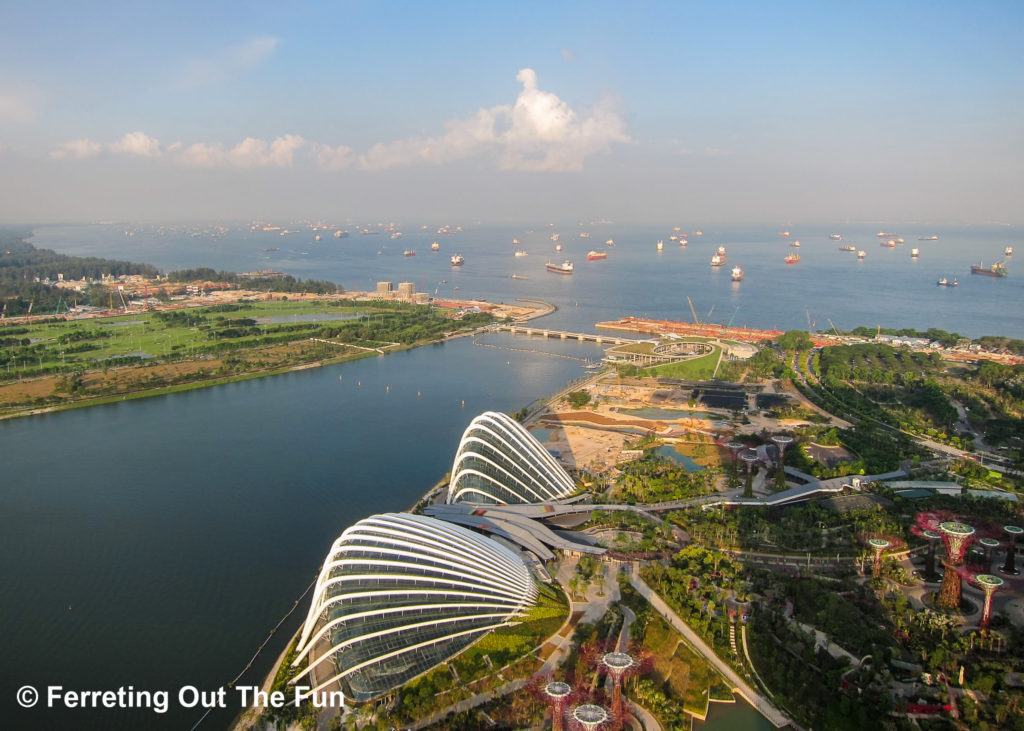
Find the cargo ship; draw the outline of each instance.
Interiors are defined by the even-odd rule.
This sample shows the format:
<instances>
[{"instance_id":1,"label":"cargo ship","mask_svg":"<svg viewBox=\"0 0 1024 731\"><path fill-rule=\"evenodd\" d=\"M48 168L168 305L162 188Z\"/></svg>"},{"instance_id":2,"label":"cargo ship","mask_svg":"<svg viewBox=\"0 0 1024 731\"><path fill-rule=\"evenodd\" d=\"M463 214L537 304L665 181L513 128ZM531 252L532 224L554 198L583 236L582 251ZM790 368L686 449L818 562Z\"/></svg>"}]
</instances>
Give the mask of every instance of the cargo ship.
<instances>
[{"instance_id":1,"label":"cargo ship","mask_svg":"<svg viewBox=\"0 0 1024 731\"><path fill-rule=\"evenodd\" d=\"M930 236L924 237L920 237L916 240L923 241L932 241L939 240L939 236L937 235L932 235Z\"/></svg>"},{"instance_id":2,"label":"cargo ship","mask_svg":"<svg viewBox=\"0 0 1024 731\"><path fill-rule=\"evenodd\" d=\"M546 270L552 272L562 274L571 275L573 272L574 266L571 261L566 260L560 264L555 264L550 261L546 262Z\"/></svg>"},{"instance_id":3,"label":"cargo ship","mask_svg":"<svg viewBox=\"0 0 1024 731\"><path fill-rule=\"evenodd\" d=\"M918 248L916 247L915 247L911 249L911 258L918 258L920 253Z\"/></svg>"},{"instance_id":4,"label":"cargo ship","mask_svg":"<svg viewBox=\"0 0 1024 731\"><path fill-rule=\"evenodd\" d=\"M833 233L835 234L830 234L829 238L832 240L842 240L842 235L837 233Z\"/></svg>"},{"instance_id":5,"label":"cargo ship","mask_svg":"<svg viewBox=\"0 0 1024 731\"><path fill-rule=\"evenodd\" d=\"M613 239L609 239L604 242L605 245L610 247L615 246L615 243Z\"/></svg>"},{"instance_id":6,"label":"cargo ship","mask_svg":"<svg viewBox=\"0 0 1024 731\"><path fill-rule=\"evenodd\" d=\"M343 238L348 236L348 235L347 231L342 230L338 230L333 233L334 238Z\"/></svg>"},{"instance_id":7,"label":"cargo ship","mask_svg":"<svg viewBox=\"0 0 1024 731\"><path fill-rule=\"evenodd\" d=\"M791 253L785 257L785 263L790 264L799 263L801 259L799 254L795 253Z\"/></svg>"},{"instance_id":8,"label":"cargo ship","mask_svg":"<svg viewBox=\"0 0 1024 731\"><path fill-rule=\"evenodd\" d=\"M588 252L587 257L588 260L598 260L607 258L607 252L600 252L592 250Z\"/></svg>"},{"instance_id":9,"label":"cargo ship","mask_svg":"<svg viewBox=\"0 0 1024 731\"><path fill-rule=\"evenodd\" d=\"M863 250L858 250L857 253L857 258L861 260L865 258L867 253Z\"/></svg>"},{"instance_id":10,"label":"cargo ship","mask_svg":"<svg viewBox=\"0 0 1024 731\"><path fill-rule=\"evenodd\" d=\"M527 256L528 254L529 253L524 250L517 250L514 254L515 257L518 258Z\"/></svg>"},{"instance_id":11,"label":"cargo ship","mask_svg":"<svg viewBox=\"0 0 1024 731\"><path fill-rule=\"evenodd\" d=\"M958 286L958 282L955 278L951 281L944 277L937 280L937 286L955 287Z\"/></svg>"},{"instance_id":12,"label":"cargo ship","mask_svg":"<svg viewBox=\"0 0 1024 731\"><path fill-rule=\"evenodd\" d=\"M439 251L440 247L440 245L436 241L431 244L431 250L434 251Z\"/></svg>"},{"instance_id":13,"label":"cargo ship","mask_svg":"<svg viewBox=\"0 0 1024 731\"><path fill-rule=\"evenodd\" d=\"M709 264L713 267L718 267L724 265L726 262L726 257L725 257L717 253L712 256Z\"/></svg>"},{"instance_id":14,"label":"cargo ship","mask_svg":"<svg viewBox=\"0 0 1024 731\"><path fill-rule=\"evenodd\" d=\"M743 270L738 264L731 270L731 275L732 281L742 281L744 274Z\"/></svg>"},{"instance_id":15,"label":"cargo ship","mask_svg":"<svg viewBox=\"0 0 1024 731\"><path fill-rule=\"evenodd\" d=\"M662 251L664 245L662 240L658 240L656 246L656 247L658 251Z\"/></svg>"},{"instance_id":16,"label":"cargo ship","mask_svg":"<svg viewBox=\"0 0 1024 731\"><path fill-rule=\"evenodd\" d=\"M451 266L459 266L463 265L464 261L464 257L458 254L454 254L450 259Z\"/></svg>"},{"instance_id":17,"label":"cargo ship","mask_svg":"<svg viewBox=\"0 0 1024 731\"><path fill-rule=\"evenodd\" d=\"M1012 256L1014 252L1014 248L1012 246L1008 246L1004 248L1004 255L1007 256Z\"/></svg>"},{"instance_id":18,"label":"cargo ship","mask_svg":"<svg viewBox=\"0 0 1024 731\"><path fill-rule=\"evenodd\" d=\"M799 240L792 240L789 245L792 247L800 247L801 245Z\"/></svg>"},{"instance_id":19,"label":"cargo ship","mask_svg":"<svg viewBox=\"0 0 1024 731\"><path fill-rule=\"evenodd\" d=\"M970 270L972 275L974 274L1000 278L1008 276L1008 272L1004 264L998 261L989 268L984 267L983 264L976 265L972 265Z\"/></svg>"},{"instance_id":20,"label":"cargo ship","mask_svg":"<svg viewBox=\"0 0 1024 731\"><path fill-rule=\"evenodd\" d=\"M403 252L403 256L408 257L413 256L417 255L416 254L415 250L406 250Z\"/></svg>"},{"instance_id":21,"label":"cargo ship","mask_svg":"<svg viewBox=\"0 0 1024 731\"><path fill-rule=\"evenodd\" d=\"M843 245L838 248L842 251L852 252L857 251L855 247L851 245Z\"/></svg>"},{"instance_id":22,"label":"cargo ship","mask_svg":"<svg viewBox=\"0 0 1024 731\"><path fill-rule=\"evenodd\" d=\"M891 239L888 240L880 241L880 245L884 247L892 248L896 248L896 241Z\"/></svg>"}]
</instances>

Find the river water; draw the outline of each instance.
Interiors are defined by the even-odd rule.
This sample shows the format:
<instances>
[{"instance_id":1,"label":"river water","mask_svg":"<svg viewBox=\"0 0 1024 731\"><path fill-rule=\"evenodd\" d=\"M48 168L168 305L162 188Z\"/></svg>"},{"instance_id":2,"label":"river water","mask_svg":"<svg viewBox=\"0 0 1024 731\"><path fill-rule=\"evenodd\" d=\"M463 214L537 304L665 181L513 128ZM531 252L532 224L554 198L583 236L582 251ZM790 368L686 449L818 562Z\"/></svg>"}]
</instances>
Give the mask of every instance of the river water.
<instances>
[{"instance_id":1,"label":"river water","mask_svg":"<svg viewBox=\"0 0 1024 731\"><path fill-rule=\"evenodd\" d=\"M3 468L0 478L0 625L5 659L0 664L0 713L5 728L191 728L204 711L179 707L175 695L185 685L212 692L243 671L256 647L313 580L330 544L344 528L371 513L405 509L448 471L461 431L479 411L519 409L584 374L578 361L481 346L462 340L345 364L161 397L0 422ZM830 318L840 327L880 324L1024 337L1022 277L997 280L966 274L968 265L1022 242L1016 229L943 229L941 241L924 242L917 262L905 247L883 250L868 229L844 231L844 238L869 252L859 265L822 231L804 234L799 266L781 263L789 248L770 231L746 229L709 231L683 249L662 229L594 229L590 241L563 234L562 244L577 266L573 277L546 273L543 264L554 252L547 232L489 229L442 237L413 231L395 242L384 235L313 241L311 235L236 232L215 238L146 229L131 237L110 226L40 228L33 243L63 252L147 261L164 268L279 269L299 276L331 279L348 288L371 289L377 280L413 281L422 292L505 301L528 297L554 302L560 309L543 321L546 326L590 331L596 321L637 314L690 320L688 294L702 317L755 326L801 327ZM14 691L25 684L85 690L170 690L169 711L19 710ZM304 616L307 598L252 665L241 684L258 684ZM767 723L745 704L716 707L705 729L755 728ZM533 340L536 349L593 359L602 353L595 345ZM742 284L707 263L718 243L748 272ZM212 713L200 728L225 728L238 710L237 695L227 694L227 708ZM612 236L616 242L605 261L586 262L584 253ZM957 291L935 287L937 276L959 276ZM523 348L525 340L490 335L487 342ZM466 266L453 270L446 261L455 252L466 255ZM513 235L530 256L513 258ZM436 237L443 249L432 255L428 246Z\"/></svg>"}]
</instances>

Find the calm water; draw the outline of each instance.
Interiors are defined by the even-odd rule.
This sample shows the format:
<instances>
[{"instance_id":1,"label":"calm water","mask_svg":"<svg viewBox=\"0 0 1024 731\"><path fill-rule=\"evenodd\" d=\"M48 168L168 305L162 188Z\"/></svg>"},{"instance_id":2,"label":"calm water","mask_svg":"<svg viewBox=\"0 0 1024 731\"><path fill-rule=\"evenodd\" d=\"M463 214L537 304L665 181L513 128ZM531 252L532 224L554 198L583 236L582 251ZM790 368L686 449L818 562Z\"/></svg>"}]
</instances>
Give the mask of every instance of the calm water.
<instances>
[{"instance_id":1,"label":"calm water","mask_svg":"<svg viewBox=\"0 0 1024 731\"><path fill-rule=\"evenodd\" d=\"M374 512L405 509L447 472L461 431L479 411L516 409L584 374L577 361L481 347L465 339L368 360L175 395L0 423L3 469L0 475L0 625L4 654L0 667L0 717L5 728L189 728L203 713L171 706L169 713L18 710L13 690L25 684L90 690L220 688L244 668L253 651L314 577L331 542L346 526ZM303 277L328 278L350 288L371 289L377 280L412 281L424 292L508 301L523 297L547 300L560 307L544 324L590 331L594 322L632 314L689 319L688 295L702 316L756 326L806 327L807 311L817 324L940 327L972 335L995 333L1024 338L1022 273L1003 280L969 276L966 268L983 255L988 264L1008 244L1024 252L1017 229L903 230L908 245L891 250L879 247L871 230L841 229L847 241L869 251L861 264L826 238L829 231L801 232L803 263L788 268L781 262L788 249L771 228L710 231L684 249L668 240L668 229L594 229L586 242L564 228L562 246L578 267L571 278L544 272L544 260L555 255L547 234L494 228L441 237L413 232L394 242L384 235L312 241L312 235L284 237L262 232L201 238L143 230L129 239L115 226L41 228L33 243L67 253L148 261L163 268L278 269ZM259 683L305 614L305 600L241 683ZM750 727L741 704L717 707L706 729ZM707 263L719 243L748 274L740 285ZM537 348L593 359L601 354L595 345L547 341ZM606 261L587 262L584 253L612 236L617 242ZM234 706L209 717L201 728L224 728L234 714ZM959 276L957 290L935 287L937 276ZM466 256L466 266L452 270L447 259L455 251ZM531 255L513 258L513 235ZM943 236L937 243L912 241L931 232ZM923 248L919 262L909 260L911 245ZM428 250L435 237L443 247L437 255ZM487 340L521 347L523 340Z\"/></svg>"},{"instance_id":2,"label":"calm water","mask_svg":"<svg viewBox=\"0 0 1024 731\"><path fill-rule=\"evenodd\" d=\"M0 480L0 570L0 630L5 658L0 664L0 714L5 728L188 728L202 714L174 709L165 716L104 712L28 713L14 709L14 690L24 684L85 689L175 689L190 684L209 691L225 684L244 668L253 651L314 577L331 543L345 527L374 512L405 509L449 470L462 429L480 411L516 409L584 374L577 361L473 346L468 338L331 367L144 400L0 422L5 467ZM274 642L246 680L259 684L281 648ZM597 357L595 345L551 342L551 348L580 357ZM299 626L309 600L279 634L281 642ZM233 713L210 717L204 728L225 728Z\"/></svg>"},{"instance_id":3,"label":"calm water","mask_svg":"<svg viewBox=\"0 0 1024 731\"><path fill-rule=\"evenodd\" d=\"M1004 279L969 275L970 264L1002 260L1004 247L1011 246L1024 258L1024 231L1016 227L891 227L876 224L803 229L790 225L791 238L801 240L801 263L787 266L783 257L792 251L775 226L707 228L684 248L669 240L671 227L589 226L590 238L578 239L576 227L560 227L562 252L557 255L547 229L529 233L521 228L481 228L446 237L407 228L404 237L393 241L385 234L335 239L328 235L317 243L309 232L281 237L277 232L238 230L216 237L143 229L126 238L123 226L73 226L38 228L34 244L71 254L108 256L153 263L166 271L199 266L242 271L274 268L302 278L329 279L348 289L372 290L378 280L408 281L431 294L510 301L524 297L548 300L560 308L544 322L553 327L592 329L595 322L630 315L693 320L686 297L691 297L700 319L751 326L807 329L809 320L824 331L832 320L839 329L859 326L936 327L972 336L997 333L1024 339L1024 264L1007 259L1010 276ZM576 273L566 276L545 272L546 260L573 259ZM879 246L876 231L895 232L907 242L892 249ZM718 245L726 245L729 266L715 268L708 263ZM745 280L733 284L729 271L734 263L744 267ZM841 243L866 250L865 261L839 249ZM959 278L958 288L936 287L938 277ZM587 250L608 251L607 260L587 261ZM454 252L466 256L463 267L451 268L448 259ZM917 241L918 236L939 235L939 241ZM843 234L842 243L827 238L833 231ZM514 258L516 248L530 252L527 257ZM432 254L429 244L436 240L442 249ZM911 259L910 248L920 248L920 258ZM664 251L656 252L656 240L664 240ZM530 277L526 280L511 280L512 273ZM606 238L613 238L617 246L604 247ZM403 257L405 249L416 250L416 256Z\"/></svg>"}]
</instances>

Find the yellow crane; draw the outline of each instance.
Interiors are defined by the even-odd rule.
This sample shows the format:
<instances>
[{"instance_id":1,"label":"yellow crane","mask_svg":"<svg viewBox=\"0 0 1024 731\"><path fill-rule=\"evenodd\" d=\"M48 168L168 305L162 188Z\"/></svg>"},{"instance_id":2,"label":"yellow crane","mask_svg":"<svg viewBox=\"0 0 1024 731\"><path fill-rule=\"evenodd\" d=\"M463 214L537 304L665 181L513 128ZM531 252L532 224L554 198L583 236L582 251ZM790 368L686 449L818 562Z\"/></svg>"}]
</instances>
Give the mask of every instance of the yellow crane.
<instances>
[{"instance_id":1,"label":"yellow crane","mask_svg":"<svg viewBox=\"0 0 1024 731\"><path fill-rule=\"evenodd\" d=\"M699 326L701 324L699 319L695 310L694 304L692 302L691 298L687 295L687 300L694 320L695 324Z\"/></svg>"}]
</instances>

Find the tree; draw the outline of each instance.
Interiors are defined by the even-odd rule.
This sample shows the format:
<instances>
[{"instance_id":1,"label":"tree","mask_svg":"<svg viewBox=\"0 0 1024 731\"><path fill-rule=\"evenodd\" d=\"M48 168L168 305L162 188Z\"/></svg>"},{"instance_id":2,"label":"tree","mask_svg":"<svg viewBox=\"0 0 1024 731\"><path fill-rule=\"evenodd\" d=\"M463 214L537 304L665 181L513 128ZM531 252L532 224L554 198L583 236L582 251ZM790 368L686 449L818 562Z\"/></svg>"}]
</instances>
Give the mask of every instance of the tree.
<instances>
[{"instance_id":1,"label":"tree","mask_svg":"<svg viewBox=\"0 0 1024 731\"><path fill-rule=\"evenodd\" d=\"M568 394L567 398L570 405L571 406L576 409L581 408L590 402L591 398L590 394L585 391L573 391Z\"/></svg>"}]
</instances>

